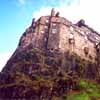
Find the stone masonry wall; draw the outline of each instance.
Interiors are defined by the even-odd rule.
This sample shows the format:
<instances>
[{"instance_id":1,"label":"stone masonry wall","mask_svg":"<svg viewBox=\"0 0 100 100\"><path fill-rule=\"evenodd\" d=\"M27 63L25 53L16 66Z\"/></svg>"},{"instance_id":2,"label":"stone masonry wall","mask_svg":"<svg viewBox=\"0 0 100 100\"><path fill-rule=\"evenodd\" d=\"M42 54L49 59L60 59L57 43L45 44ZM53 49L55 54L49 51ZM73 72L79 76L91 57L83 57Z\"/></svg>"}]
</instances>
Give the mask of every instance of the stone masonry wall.
<instances>
[{"instance_id":1,"label":"stone masonry wall","mask_svg":"<svg viewBox=\"0 0 100 100\"><path fill-rule=\"evenodd\" d=\"M93 38L97 38L99 40L100 36L99 38L98 35L93 34L92 31L88 29L90 28L84 27L80 27L71 23L71 22L66 19L62 17L56 16L42 16L40 19L35 22L35 27L30 26L23 35L20 40L20 45L18 46L25 47L31 44L35 48L45 49L54 50L58 50L64 53L65 52L69 51L71 53L73 52L77 54L83 58L87 60L94 61L95 61L96 55L95 43L97 40ZM70 43L70 37L73 37L73 43ZM95 36L91 36L93 35L95 35ZM92 35L90 34L92 33Z\"/></svg>"}]
</instances>

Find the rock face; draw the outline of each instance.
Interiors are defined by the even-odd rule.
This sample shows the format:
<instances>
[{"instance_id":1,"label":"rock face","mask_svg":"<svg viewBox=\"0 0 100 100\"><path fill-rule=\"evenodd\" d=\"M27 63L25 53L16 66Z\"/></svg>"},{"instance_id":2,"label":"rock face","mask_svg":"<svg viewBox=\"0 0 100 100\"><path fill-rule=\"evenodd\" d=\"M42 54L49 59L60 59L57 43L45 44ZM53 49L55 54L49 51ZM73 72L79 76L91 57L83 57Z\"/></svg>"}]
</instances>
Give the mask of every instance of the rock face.
<instances>
[{"instance_id":1,"label":"rock face","mask_svg":"<svg viewBox=\"0 0 100 100\"><path fill-rule=\"evenodd\" d=\"M70 55L69 52L62 54L58 52L53 52L47 51L45 52L39 49L35 49L28 47L30 48L25 48L25 49L21 51L16 53L13 57L13 59L10 59L7 64L3 70L0 75L0 99L6 99L10 100L15 99L36 100L56 100L56 98L59 100L64 100L63 97L65 95L67 96L68 93L73 90L74 91L80 91L80 87L78 83L79 83L80 79L83 79L96 80L98 76L98 72L97 67L95 64L91 64L90 62L85 61L75 54Z\"/></svg>"},{"instance_id":2,"label":"rock face","mask_svg":"<svg viewBox=\"0 0 100 100\"><path fill-rule=\"evenodd\" d=\"M99 63L99 58L96 62L95 59L100 52L99 51L99 44L95 46L97 49L94 48L94 44L98 42L98 41L93 38L97 37L100 38L98 33L93 30L86 25L85 24L83 20L79 21L76 25L74 25L69 21L62 17L59 17L59 13L55 14L55 12L53 8L50 16L45 16L41 17L38 21L34 21L34 18L31 25L26 31L25 31L20 40L18 47L14 53L5 66L0 74L0 100L23 100L21 99L28 100L67 100L69 94L71 90L72 91L76 91L77 93L81 93L81 90L87 93L88 94L90 99L93 97L96 98L100 97L99 92L100 87L96 84L100 82ZM95 33L94 37L90 39L91 36L87 36L91 33L84 33L86 32L90 32L90 31ZM95 82L94 87L91 86L87 88L87 85L90 82L92 84L91 82ZM97 92L94 94L86 91L90 91L90 89ZM81 51L82 47L83 45L83 51ZM89 82L86 82L87 80L87 78ZM73 99L68 99L68 100L72 100ZM82 44L86 44L85 46ZM86 86L83 86L85 84Z\"/></svg>"}]
</instances>

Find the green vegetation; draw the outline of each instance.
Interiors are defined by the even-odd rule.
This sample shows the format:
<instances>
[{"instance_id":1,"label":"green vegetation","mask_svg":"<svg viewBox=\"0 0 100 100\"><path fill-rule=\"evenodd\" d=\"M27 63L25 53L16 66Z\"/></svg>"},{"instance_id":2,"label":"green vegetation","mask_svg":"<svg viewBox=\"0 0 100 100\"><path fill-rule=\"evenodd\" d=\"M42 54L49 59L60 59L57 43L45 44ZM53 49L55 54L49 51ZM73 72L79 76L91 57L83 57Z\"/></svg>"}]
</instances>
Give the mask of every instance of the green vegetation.
<instances>
[{"instance_id":1,"label":"green vegetation","mask_svg":"<svg viewBox=\"0 0 100 100\"><path fill-rule=\"evenodd\" d=\"M75 94L70 94L67 98L66 100L90 100L88 95L86 94L88 93L82 92Z\"/></svg>"},{"instance_id":2,"label":"green vegetation","mask_svg":"<svg viewBox=\"0 0 100 100\"><path fill-rule=\"evenodd\" d=\"M87 80L81 79L80 80L77 85L78 85L79 90L77 91L76 92L75 91L69 94L69 95L67 95L67 99L66 100L97 100L98 98L100 98L100 88L99 87L98 84L92 82ZM75 93L74 92L75 92Z\"/></svg>"}]
</instances>

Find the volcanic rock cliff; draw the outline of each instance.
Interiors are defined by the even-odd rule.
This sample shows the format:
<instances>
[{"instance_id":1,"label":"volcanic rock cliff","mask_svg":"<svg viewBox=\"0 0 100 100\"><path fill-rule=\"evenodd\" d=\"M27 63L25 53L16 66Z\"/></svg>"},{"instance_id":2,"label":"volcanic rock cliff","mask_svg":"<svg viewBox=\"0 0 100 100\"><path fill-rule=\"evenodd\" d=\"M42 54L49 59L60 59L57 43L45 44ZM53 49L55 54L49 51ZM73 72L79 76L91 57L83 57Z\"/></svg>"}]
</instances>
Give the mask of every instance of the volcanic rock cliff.
<instances>
[{"instance_id":1,"label":"volcanic rock cliff","mask_svg":"<svg viewBox=\"0 0 100 100\"><path fill-rule=\"evenodd\" d=\"M0 100L97 100L100 96L100 85L99 87L100 80L99 65L99 61L98 57L100 53L99 48L99 43L97 46L98 40L100 37L98 33L92 29L87 26L83 21L83 20L80 21L75 25L66 19L62 17L59 17L59 13L57 11L56 15L53 8L50 16L44 16L40 18L40 19L36 21L33 19L31 26L24 32L20 40L19 44L17 48L5 66L0 74ZM90 31L94 33L94 37L89 37ZM90 46L85 45L85 46L82 44L86 43ZM81 43L79 43L79 39L82 39ZM70 31L71 29L72 33L70 35ZM80 32L82 29L84 33ZM85 32L89 32L86 35ZM83 49L80 47L83 45ZM97 57L97 53L99 53L98 55ZM97 39L94 38L97 37Z\"/></svg>"}]
</instances>

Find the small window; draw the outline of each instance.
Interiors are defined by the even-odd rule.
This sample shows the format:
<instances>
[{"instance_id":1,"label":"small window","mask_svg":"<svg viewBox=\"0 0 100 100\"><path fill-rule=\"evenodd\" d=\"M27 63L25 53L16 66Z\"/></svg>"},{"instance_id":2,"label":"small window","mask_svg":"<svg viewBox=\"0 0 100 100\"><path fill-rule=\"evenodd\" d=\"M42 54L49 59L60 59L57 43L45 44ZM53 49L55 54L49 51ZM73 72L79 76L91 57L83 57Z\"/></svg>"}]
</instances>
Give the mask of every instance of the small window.
<instances>
[{"instance_id":1,"label":"small window","mask_svg":"<svg viewBox=\"0 0 100 100\"><path fill-rule=\"evenodd\" d=\"M84 35L86 34L82 31L79 32L83 35Z\"/></svg>"},{"instance_id":2,"label":"small window","mask_svg":"<svg viewBox=\"0 0 100 100\"><path fill-rule=\"evenodd\" d=\"M84 39L87 40L87 36L84 36Z\"/></svg>"},{"instance_id":3,"label":"small window","mask_svg":"<svg viewBox=\"0 0 100 100\"><path fill-rule=\"evenodd\" d=\"M88 47L84 47L84 51L85 55L88 55L89 51L89 48Z\"/></svg>"},{"instance_id":4,"label":"small window","mask_svg":"<svg viewBox=\"0 0 100 100\"><path fill-rule=\"evenodd\" d=\"M100 52L100 46L97 42L96 44L96 51L99 52Z\"/></svg>"},{"instance_id":5,"label":"small window","mask_svg":"<svg viewBox=\"0 0 100 100\"><path fill-rule=\"evenodd\" d=\"M71 33L69 37L69 44L74 44L75 43L74 39L74 35Z\"/></svg>"},{"instance_id":6,"label":"small window","mask_svg":"<svg viewBox=\"0 0 100 100\"><path fill-rule=\"evenodd\" d=\"M74 31L74 29L71 25L70 30L73 31Z\"/></svg>"},{"instance_id":7,"label":"small window","mask_svg":"<svg viewBox=\"0 0 100 100\"><path fill-rule=\"evenodd\" d=\"M42 31L41 29L41 33L44 33L43 29Z\"/></svg>"},{"instance_id":8,"label":"small window","mask_svg":"<svg viewBox=\"0 0 100 100\"><path fill-rule=\"evenodd\" d=\"M74 36L71 32L69 38L72 39L74 38Z\"/></svg>"},{"instance_id":9,"label":"small window","mask_svg":"<svg viewBox=\"0 0 100 100\"><path fill-rule=\"evenodd\" d=\"M46 30L47 28L48 30L48 26L44 26Z\"/></svg>"},{"instance_id":10,"label":"small window","mask_svg":"<svg viewBox=\"0 0 100 100\"><path fill-rule=\"evenodd\" d=\"M55 22L54 24L53 22L52 26L56 26Z\"/></svg>"},{"instance_id":11,"label":"small window","mask_svg":"<svg viewBox=\"0 0 100 100\"><path fill-rule=\"evenodd\" d=\"M74 39L69 39L69 44L74 44L75 43Z\"/></svg>"},{"instance_id":12,"label":"small window","mask_svg":"<svg viewBox=\"0 0 100 100\"><path fill-rule=\"evenodd\" d=\"M52 33L54 34L57 33L57 29L52 29Z\"/></svg>"},{"instance_id":13,"label":"small window","mask_svg":"<svg viewBox=\"0 0 100 100\"><path fill-rule=\"evenodd\" d=\"M49 20L46 20L46 23L49 23Z\"/></svg>"},{"instance_id":14,"label":"small window","mask_svg":"<svg viewBox=\"0 0 100 100\"><path fill-rule=\"evenodd\" d=\"M84 36L85 43L87 43L88 39L87 36Z\"/></svg>"},{"instance_id":15,"label":"small window","mask_svg":"<svg viewBox=\"0 0 100 100\"><path fill-rule=\"evenodd\" d=\"M95 36L96 40L100 40L98 39L100 38L96 37Z\"/></svg>"}]
</instances>

